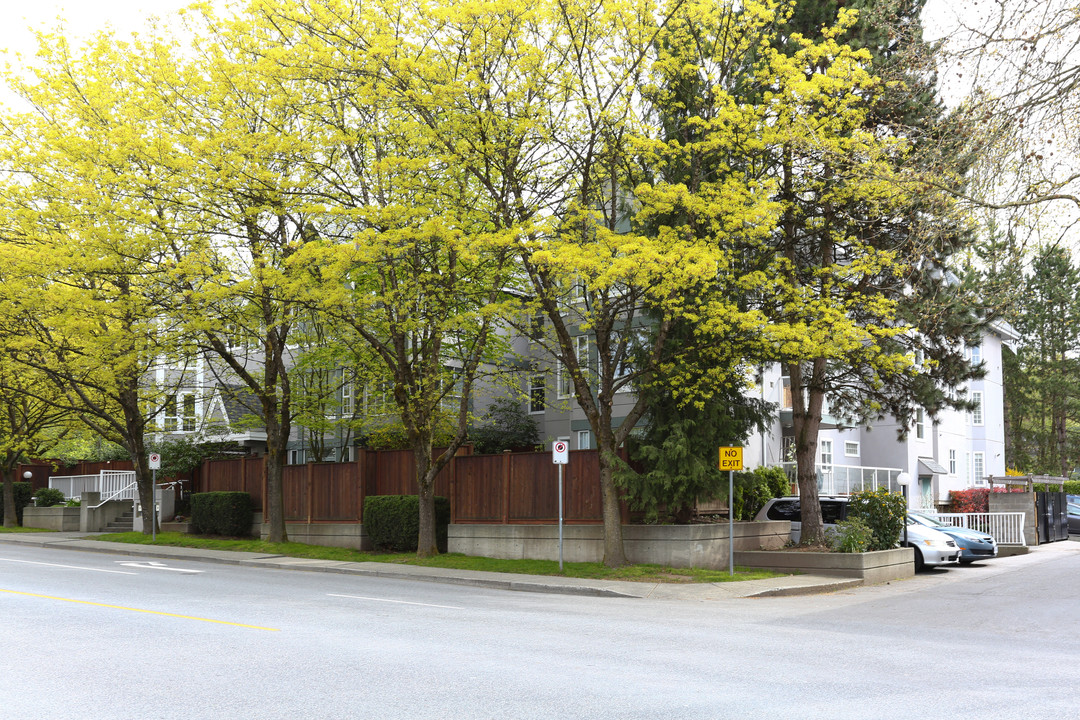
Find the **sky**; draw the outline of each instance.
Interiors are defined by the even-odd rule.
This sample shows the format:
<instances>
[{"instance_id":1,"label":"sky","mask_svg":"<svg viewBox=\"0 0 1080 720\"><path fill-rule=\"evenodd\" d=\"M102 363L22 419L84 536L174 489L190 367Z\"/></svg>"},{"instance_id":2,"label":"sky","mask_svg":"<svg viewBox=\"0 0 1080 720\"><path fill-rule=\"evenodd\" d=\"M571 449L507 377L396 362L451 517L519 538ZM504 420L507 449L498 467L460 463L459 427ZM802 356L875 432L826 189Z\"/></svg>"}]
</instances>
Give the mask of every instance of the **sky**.
<instances>
[{"instance_id":1,"label":"sky","mask_svg":"<svg viewBox=\"0 0 1080 720\"><path fill-rule=\"evenodd\" d=\"M9 0L0 11L0 46L10 51L32 54L36 46L27 26L52 28L59 17L65 18L70 35L83 35L110 25L117 31L123 34L136 30L143 25L148 16L154 14L164 16L189 4L192 0L69 0L62 2L51 0Z\"/></svg>"}]
</instances>

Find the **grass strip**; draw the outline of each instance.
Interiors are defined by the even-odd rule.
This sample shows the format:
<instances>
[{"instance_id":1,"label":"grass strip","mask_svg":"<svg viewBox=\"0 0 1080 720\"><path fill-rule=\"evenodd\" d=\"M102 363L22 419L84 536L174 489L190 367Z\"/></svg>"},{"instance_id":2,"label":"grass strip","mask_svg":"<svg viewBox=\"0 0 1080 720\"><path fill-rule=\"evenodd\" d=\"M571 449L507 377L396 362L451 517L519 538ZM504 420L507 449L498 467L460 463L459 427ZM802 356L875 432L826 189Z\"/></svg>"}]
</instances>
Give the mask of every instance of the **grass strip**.
<instances>
[{"instance_id":1,"label":"grass strip","mask_svg":"<svg viewBox=\"0 0 1080 720\"><path fill-rule=\"evenodd\" d=\"M156 541L141 532L129 532L96 536L92 539L114 542L246 552L345 562L382 562L452 569L593 579L675 583L704 583L738 581L779 577L791 574L736 567L733 577L728 571L697 568L681 568L644 564L613 568L594 562L566 562L561 573L557 560L507 560L450 553L428 558L417 558L413 553L382 553L290 542L272 543L261 540L211 537L172 532L158 533Z\"/></svg>"}]
</instances>

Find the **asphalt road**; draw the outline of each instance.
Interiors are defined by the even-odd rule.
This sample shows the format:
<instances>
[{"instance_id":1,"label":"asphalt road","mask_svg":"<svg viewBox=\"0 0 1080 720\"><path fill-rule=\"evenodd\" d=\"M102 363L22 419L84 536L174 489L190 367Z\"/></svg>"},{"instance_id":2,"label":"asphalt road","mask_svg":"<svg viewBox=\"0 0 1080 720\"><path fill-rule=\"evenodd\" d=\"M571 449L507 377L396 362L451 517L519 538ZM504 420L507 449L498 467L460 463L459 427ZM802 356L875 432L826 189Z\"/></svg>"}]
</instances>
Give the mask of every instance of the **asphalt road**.
<instances>
[{"instance_id":1,"label":"asphalt road","mask_svg":"<svg viewBox=\"0 0 1080 720\"><path fill-rule=\"evenodd\" d=\"M697 602L545 595L430 583L276 570L0 545L0 718L146 718L683 718L1063 718L1080 716L1073 684L1080 654L1074 642L1080 618L1080 543L1065 543L1053 552L923 574L912 580L820 596Z\"/></svg>"}]
</instances>

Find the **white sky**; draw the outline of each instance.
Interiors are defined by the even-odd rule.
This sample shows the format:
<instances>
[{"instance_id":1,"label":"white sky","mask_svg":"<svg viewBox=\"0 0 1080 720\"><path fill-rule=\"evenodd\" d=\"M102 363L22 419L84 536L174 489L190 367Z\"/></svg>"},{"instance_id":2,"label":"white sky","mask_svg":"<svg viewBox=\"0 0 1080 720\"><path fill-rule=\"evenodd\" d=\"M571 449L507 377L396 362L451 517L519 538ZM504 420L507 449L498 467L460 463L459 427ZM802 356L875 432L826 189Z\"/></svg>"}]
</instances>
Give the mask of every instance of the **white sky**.
<instances>
[{"instance_id":1,"label":"white sky","mask_svg":"<svg viewBox=\"0 0 1080 720\"><path fill-rule=\"evenodd\" d=\"M69 36L84 36L109 25L121 35L125 35L140 28L150 15L165 16L191 3L191 0L69 0L62 2L51 0L7 0L0 11L0 47L12 52L32 54L37 46L28 27L52 29L60 16L64 18Z\"/></svg>"}]
</instances>

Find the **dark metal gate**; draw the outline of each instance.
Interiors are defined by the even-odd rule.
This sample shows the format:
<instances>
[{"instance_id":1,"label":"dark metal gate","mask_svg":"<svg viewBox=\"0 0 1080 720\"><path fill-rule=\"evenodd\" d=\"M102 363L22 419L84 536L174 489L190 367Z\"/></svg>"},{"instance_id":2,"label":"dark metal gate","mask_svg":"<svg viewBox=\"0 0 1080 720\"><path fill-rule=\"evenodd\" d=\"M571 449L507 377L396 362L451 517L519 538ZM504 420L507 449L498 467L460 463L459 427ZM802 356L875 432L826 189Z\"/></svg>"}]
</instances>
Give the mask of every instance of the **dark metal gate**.
<instances>
[{"instance_id":1,"label":"dark metal gate","mask_svg":"<svg viewBox=\"0 0 1080 720\"><path fill-rule=\"evenodd\" d=\"M1053 492L1039 491L1035 494L1039 544L1069 539L1066 493L1062 492Z\"/></svg>"}]
</instances>

